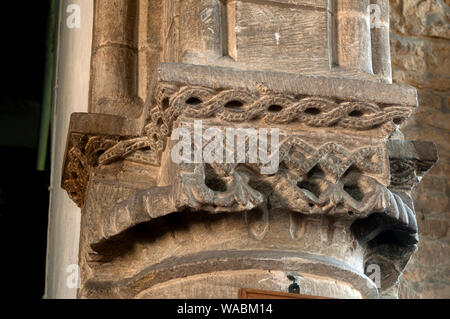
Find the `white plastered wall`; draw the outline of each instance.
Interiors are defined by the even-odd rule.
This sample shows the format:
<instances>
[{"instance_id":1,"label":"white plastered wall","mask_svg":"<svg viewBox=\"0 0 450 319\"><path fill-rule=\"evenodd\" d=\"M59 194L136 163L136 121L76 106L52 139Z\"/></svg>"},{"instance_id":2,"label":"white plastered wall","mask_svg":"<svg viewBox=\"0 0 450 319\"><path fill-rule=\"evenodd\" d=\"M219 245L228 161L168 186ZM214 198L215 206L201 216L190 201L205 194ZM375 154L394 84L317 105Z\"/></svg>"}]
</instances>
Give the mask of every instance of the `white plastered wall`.
<instances>
[{"instance_id":1,"label":"white plastered wall","mask_svg":"<svg viewBox=\"0 0 450 319\"><path fill-rule=\"evenodd\" d=\"M53 299L69 299L76 298L77 288L71 288L67 285L68 277L74 273L68 272L68 266L78 264L78 250L80 230L80 209L71 201L66 193L61 187L61 175L70 116L73 112L87 112L88 106L93 17L93 0L60 0L56 70L53 103L51 166L52 172L51 176L50 199L48 234L46 277L46 289L44 298ZM69 28L66 21L70 15L67 11L68 5L78 5L80 9L80 28Z\"/></svg>"}]
</instances>

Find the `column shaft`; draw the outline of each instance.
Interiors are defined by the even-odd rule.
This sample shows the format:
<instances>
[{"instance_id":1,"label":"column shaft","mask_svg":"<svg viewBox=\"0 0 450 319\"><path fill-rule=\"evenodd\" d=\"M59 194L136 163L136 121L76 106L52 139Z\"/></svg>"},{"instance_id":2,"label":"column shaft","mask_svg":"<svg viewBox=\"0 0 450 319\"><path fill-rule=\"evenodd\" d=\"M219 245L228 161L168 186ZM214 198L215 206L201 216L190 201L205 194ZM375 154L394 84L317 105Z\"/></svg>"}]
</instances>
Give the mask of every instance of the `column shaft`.
<instances>
[{"instance_id":1,"label":"column shaft","mask_svg":"<svg viewBox=\"0 0 450 319\"><path fill-rule=\"evenodd\" d=\"M340 67L359 70L362 72L372 73L371 43L370 38L370 17L368 9L370 4L369 0L337 0L336 10L337 28L337 62Z\"/></svg>"},{"instance_id":2,"label":"column shaft","mask_svg":"<svg viewBox=\"0 0 450 319\"><path fill-rule=\"evenodd\" d=\"M391 65L390 42L389 19L389 0L371 0L371 34L372 56L372 61L374 74L378 76L388 83L392 83L392 70Z\"/></svg>"},{"instance_id":3,"label":"column shaft","mask_svg":"<svg viewBox=\"0 0 450 319\"><path fill-rule=\"evenodd\" d=\"M94 34L91 73L91 89L90 112L137 117L142 110L141 101L137 96L138 83L137 78L137 40L138 0L95 0L95 7Z\"/></svg>"}]
</instances>

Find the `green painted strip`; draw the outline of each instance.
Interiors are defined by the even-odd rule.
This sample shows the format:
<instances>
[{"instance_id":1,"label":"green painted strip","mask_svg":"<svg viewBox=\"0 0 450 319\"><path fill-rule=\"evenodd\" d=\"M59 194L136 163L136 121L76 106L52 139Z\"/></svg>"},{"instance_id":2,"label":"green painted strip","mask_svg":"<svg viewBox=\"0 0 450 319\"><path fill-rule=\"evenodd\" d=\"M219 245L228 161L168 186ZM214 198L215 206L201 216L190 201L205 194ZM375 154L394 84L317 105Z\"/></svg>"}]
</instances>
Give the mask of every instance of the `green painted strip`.
<instances>
[{"instance_id":1,"label":"green painted strip","mask_svg":"<svg viewBox=\"0 0 450 319\"><path fill-rule=\"evenodd\" d=\"M45 75L43 92L41 121L39 145L38 149L37 170L41 171L45 170L47 158L49 139L52 108L53 85L56 49L56 41L58 18L59 0L50 0L47 32L46 49L46 58Z\"/></svg>"}]
</instances>

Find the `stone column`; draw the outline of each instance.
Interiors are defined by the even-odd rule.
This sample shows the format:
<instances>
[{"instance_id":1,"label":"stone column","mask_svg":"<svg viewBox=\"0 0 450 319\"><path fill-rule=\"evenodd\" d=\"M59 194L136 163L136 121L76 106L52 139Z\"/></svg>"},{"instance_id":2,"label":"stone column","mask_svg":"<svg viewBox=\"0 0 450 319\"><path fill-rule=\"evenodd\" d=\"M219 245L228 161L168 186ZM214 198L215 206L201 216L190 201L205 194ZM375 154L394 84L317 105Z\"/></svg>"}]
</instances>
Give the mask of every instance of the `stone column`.
<instances>
[{"instance_id":1,"label":"stone column","mask_svg":"<svg viewBox=\"0 0 450 319\"><path fill-rule=\"evenodd\" d=\"M372 73L371 43L370 28L369 0L337 0L336 9L337 31L337 62L340 67L353 69L361 72Z\"/></svg>"},{"instance_id":2,"label":"stone column","mask_svg":"<svg viewBox=\"0 0 450 319\"><path fill-rule=\"evenodd\" d=\"M141 0L139 3L139 37L138 35L139 51L138 73L137 75L139 87L139 97L145 101L149 90L150 89L151 79L156 68L161 59L162 49L162 41L163 37L161 29L161 25L164 20L162 15L163 13L163 2L156 0Z\"/></svg>"},{"instance_id":3,"label":"stone column","mask_svg":"<svg viewBox=\"0 0 450 319\"><path fill-rule=\"evenodd\" d=\"M137 67L138 57L138 0L95 0L95 12L93 36L93 50L92 57L90 113L121 115L131 117L138 117L142 111L142 102L138 95Z\"/></svg>"},{"instance_id":4,"label":"stone column","mask_svg":"<svg viewBox=\"0 0 450 319\"><path fill-rule=\"evenodd\" d=\"M373 73L388 83L392 83L392 73L391 62L390 41L389 14L389 0L371 0L371 35L372 55Z\"/></svg>"},{"instance_id":5,"label":"stone column","mask_svg":"<svg viewBox=\"0 0 450 319\"><path fill-rule=\"evenodd\" d=\"M296 279L303 294L339 298L362 298L395 297L395 284L417 247L418 230L410 191L438 159L434 143L401 141L399 130L417 107L417 93L413 87L389 84L388 44L382 36L370 38L369 1L341 0L334 3L328 0L214 1L164 0L162 4L161 33L147 20L147 30L156 44L161 34L161 63L147 65L144 75L152 74L143 111L140 115L127 113L120 101L103 110L104 114L75 114L72 118L64 166L63 183L69 194L83 209L80 245L82 282L79 298L236 298L239 288L255 288L287 292L292 278ZM118 11L128 24L123 30L132 30L131 11ZM107 35L115 29L115 25L104 24L95 31ZM372 73L372 39L374 44L376 75ZM387 7L378 1L385 20ZM336 56L339 66L332 65ZM334 17L338 28L332 28Z\"/></svg>"}]
</instances>

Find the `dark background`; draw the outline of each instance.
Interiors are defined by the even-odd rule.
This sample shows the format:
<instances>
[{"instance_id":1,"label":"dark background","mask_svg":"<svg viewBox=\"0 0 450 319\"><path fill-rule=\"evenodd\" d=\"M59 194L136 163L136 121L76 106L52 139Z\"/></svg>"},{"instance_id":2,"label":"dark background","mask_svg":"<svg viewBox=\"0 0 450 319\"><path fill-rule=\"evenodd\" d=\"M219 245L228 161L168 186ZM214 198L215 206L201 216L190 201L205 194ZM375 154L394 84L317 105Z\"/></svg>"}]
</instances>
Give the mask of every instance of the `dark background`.
<instances>
[{"instance_id":1,"label":"dark background","mask_svg":"<svg viewBox=\"0 0 450 319\"><path fill-rule=\"evenodd\" d=\"M45 66L45 60L48 6L48 0L37 1L3 1L0 12L1 48L1 73L2 80L0 94L0 255L1 282L3 290L9 297L20 299L26 298L41 299L44 295L48 205L49 199L49 155L47 159L47 168L45 172L36 171L42 94Z\"/></svg>"}]
</instances>

